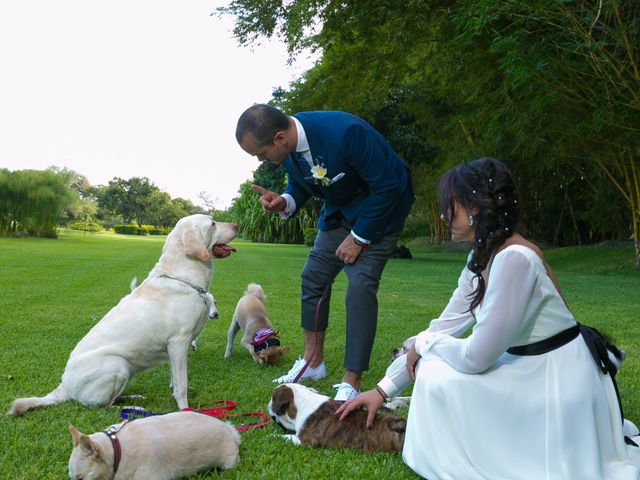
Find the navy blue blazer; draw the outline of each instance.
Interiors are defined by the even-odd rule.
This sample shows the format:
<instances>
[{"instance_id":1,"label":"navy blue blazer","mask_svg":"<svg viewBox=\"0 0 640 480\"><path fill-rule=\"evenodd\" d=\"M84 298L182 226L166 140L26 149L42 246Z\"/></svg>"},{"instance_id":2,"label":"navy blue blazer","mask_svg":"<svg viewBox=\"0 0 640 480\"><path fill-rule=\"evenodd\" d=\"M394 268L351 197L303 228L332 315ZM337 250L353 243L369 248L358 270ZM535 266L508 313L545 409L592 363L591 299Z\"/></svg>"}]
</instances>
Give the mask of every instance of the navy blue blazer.
<instances>
[{"instance_id":1,"label":"navy blue blazer","mask_svg":"<svg viewBox=\"0 0 640 480\"><path fill-rule=\"evenodd\" d=\"M299 120L305 130L314 164L325 166L328 178L340 177L328 187L312 179L306 180L297 160L291 154L285 159L284 165L288 174L288 183L284 193L291 194L298 209L312 196L323 198L324 204L319 217L319 230L326 231L336 228L345 220L359 237L374 242L380 241L384 235L399 229L405 220L413 204L414 196L408 168L392 149L385 138L363 119L349 113L332 111L299 112L293 116Z\"/></svg>"}]
</instances>

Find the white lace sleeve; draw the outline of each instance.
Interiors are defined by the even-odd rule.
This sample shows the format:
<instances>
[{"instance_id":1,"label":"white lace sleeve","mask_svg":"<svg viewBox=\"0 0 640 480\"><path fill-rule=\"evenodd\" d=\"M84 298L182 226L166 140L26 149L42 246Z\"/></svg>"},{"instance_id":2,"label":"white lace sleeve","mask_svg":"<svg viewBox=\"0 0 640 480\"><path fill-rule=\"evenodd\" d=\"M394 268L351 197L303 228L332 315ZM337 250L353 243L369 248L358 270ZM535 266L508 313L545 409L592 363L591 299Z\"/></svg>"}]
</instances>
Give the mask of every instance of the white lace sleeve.
<instances>
[{"instance_id":1,"label":"white lace sleeve","mask_svg":"<svg viewBox=\"0 0 640 480\"><path fill-rule=\"evenodd\" d=\"M496 255L491 269L490 276L482 306L477 311L477 322L470 336L464 339L458 339L438 331L427 330L418 335L416 342L416 350L423 357L428 353L435 354L461 373L480 373L490 367L523 332L543 297L535 294L538 284L538 272L528 257L521 252L507 249Z\"/></svg>"}]
</instances>

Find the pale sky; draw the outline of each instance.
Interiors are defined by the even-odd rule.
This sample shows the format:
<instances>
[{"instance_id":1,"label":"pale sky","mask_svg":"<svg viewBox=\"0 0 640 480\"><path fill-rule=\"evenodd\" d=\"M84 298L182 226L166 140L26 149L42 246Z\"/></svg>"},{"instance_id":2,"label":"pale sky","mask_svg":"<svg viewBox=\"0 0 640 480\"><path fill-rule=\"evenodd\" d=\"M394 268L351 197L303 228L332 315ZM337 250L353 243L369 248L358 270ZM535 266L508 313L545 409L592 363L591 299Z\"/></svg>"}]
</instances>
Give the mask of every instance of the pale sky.
<instances>
[{"instance_id":1,"label":"pale sky","mask_svg":"<svg viewBox=\"0 0 640 480\"><path fill-rule=\"evenodd\" d=\"M313 64L308 55L301 55L292 66L288 66L286 48L278 42L267 42L252 48L240 47L232 35L233 19L210 14L226 1L202 0L0 0L0 167L12 170L64 167L85 175L92 185L106 184L113 178L147 177L162 190L174 197L188 198L199 205L198 193L204 191L217 200L216 208L228 208L242 182L250 178L259 163L239 148L234 135L237 118L252 103L269 101L274 86L286 87Z\"/></svg>"}]
</instances>

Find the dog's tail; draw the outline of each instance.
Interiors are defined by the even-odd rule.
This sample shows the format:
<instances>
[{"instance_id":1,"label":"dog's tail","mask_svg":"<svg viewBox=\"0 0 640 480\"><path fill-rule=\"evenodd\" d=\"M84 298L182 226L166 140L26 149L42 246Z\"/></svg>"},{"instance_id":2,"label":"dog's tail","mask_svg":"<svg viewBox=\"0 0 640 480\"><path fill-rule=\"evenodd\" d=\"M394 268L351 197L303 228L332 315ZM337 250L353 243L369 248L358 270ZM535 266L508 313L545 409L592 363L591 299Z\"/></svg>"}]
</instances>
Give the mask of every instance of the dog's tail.
<instances>
[{"instance_id":1,"label":"dog's tail","mask_svg":"<svg viewBox=\"0 0 640 480\"><path fill-rule=\"evenodd\" d=\"M130 291L133 292L137 286L137 276L133 278L130 284Z\"/></svg>"},{"instance_id":2,"label":"dog's tail","mask_svg":"<svg viewBox=\"0 0 640 480\"><path fill-rule=\"evenodd\" d=\"M45 396L43 397L37 397L19 398L14 401L8 413L10 415L15 416L19 416L33 408L44 407L64 402L70 399L69 395L62 382L57 388Z\"/></svg>"},{"instance_id":3,"label":"dog's tail","mask_svg":"<svg viewBox=\"0 0 640 480\"><path fill-rule=\"evenodd\" d=\"M256 297L264 304L266 299L266 296L262 288L259 284L251 283L247 286L247 288L244 294L251 295L252 295Z\"/></svg>"}]
</instances>

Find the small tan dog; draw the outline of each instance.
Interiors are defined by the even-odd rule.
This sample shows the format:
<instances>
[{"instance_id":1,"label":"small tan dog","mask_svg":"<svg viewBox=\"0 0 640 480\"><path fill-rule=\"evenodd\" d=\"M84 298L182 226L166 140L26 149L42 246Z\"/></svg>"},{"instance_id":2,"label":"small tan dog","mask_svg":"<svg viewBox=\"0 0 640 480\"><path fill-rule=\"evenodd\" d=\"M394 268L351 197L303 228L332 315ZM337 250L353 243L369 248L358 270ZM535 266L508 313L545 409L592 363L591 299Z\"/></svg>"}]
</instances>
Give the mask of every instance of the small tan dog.
<instances>
[{"instance_id":1,"label":"small tan dog","mask_svg":"<svg viewBox=\"0 0 640 480\"><path fill-rule=\"evenodd\" d=\"M106 431L86 435L80 432L71 424L69 428L73 441L73 448L68 465L69 478L73 480L87 479L102 480L171 480L185 477L214 468L227 469L235 467L239 462L240 435L234 427L215 418L195 412L175 412L165 415L153 416L115 425Z\"/></svg>"},{"instance_id":2,"label":"small tan dog","mask_svg":"<svg viewBox=\"0 0 640 480\"><path fill-rule=\"evenodd\" d=\"M274 330L265 310L265 303L266 297L260 285L252 283L247 286L244 296L238 302L228 331L225 358L229 357L232 352L234 339L239 329L244 331L241 342L250 353L256 363L261 364L277 365L281 357L290 349L281 346L277 334Z\"/></svg>"}]
</instances>

